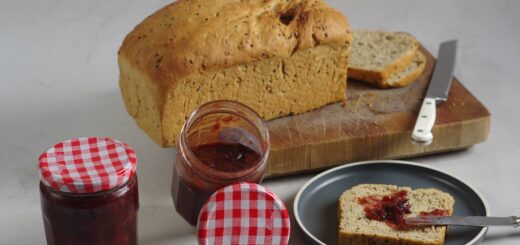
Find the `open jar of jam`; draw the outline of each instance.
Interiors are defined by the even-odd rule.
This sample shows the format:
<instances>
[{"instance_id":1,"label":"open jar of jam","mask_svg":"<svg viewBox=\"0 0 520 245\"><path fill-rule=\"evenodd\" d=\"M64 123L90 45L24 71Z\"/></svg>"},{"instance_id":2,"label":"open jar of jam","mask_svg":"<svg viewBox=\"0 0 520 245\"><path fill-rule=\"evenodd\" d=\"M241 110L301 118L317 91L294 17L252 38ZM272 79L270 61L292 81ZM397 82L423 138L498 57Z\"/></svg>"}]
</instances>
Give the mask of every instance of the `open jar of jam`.
<instances>
[{"instance_id":1,"label":"open jar of jam","mask_svg":"<svg viewBox=\"0 0 520 245\"><path fill-rule=\"evenodd\" d=\"M182 129L177 142L177 153L172 181L172 195L176 210L182 217L192 225L196 225L199 213L203 205L214 192L225 186L239 182L261 183L269 154L269 135L267 129L259 115L247 106L234 101L214 101L201 106L190 115Z\"/></svg>"},{"instance_id":2,"label":"open jar of jam","mask_svg":"<svg viewBox=\"0 0 520 245\"><path fill-rule=\"evenodd\" d=\"M123 142L107 138L78 138L59 143L42 154L39 159L41 205L47 244L54 245L68 244L109 245L124 245L137 244L137 214L139 206L137 177L135 173L136 165L136 157L134 151Z\"/></svg>"}]
</instances>

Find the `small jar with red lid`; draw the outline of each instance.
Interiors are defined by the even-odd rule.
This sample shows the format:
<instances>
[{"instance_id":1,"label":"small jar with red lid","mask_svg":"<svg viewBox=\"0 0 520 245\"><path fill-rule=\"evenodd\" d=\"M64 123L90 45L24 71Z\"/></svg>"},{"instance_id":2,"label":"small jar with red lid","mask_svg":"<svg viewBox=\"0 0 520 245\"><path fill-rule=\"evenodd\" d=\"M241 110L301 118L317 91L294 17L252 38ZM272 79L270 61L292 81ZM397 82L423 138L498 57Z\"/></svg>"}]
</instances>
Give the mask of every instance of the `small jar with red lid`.
<instances>
[{"instance_id":1,"label":"small jar with red lid","mask_svg":"<svg viewBox=\"0 0 520 245\"><path fill-rule=\"evenodd\" d=\"M192 225L196 225L199 213L202 207L211 195L222 187L235 183L241 182L260 183L263 177L269 153L269 134L267 128L259 115L250 108L238 102L230 101L213 101L201 106L190 115L182 129L177 142L177 154L174 166L171 191L176 210L182 217Z\"/></svg>"},{"instance_id":2,"label":"small jar with red lid","mask_svg":"<svg viewBox=\"0 0 520 245\"><path fill-rule=\"evenodd\" d=\"M134 152L129 146L122 142L107 138L88 138L84 137L61 142L43 153L39 159L41 205L47 244L51 245L72 244L79 245L83 244L96 245L122 245L137 244L137 215L139 206L137 177L135 173L136 165L136 157Z\"/></svg>"}]
</instances>

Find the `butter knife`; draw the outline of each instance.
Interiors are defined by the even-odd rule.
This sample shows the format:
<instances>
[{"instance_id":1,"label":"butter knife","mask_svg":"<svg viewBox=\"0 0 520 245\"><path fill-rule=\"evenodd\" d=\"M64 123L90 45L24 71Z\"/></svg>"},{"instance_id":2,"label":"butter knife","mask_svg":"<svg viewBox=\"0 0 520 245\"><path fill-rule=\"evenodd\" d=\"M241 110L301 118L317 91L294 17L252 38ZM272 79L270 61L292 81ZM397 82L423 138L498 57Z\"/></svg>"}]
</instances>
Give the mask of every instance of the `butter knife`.
<instances>
[{"instance_id":1,"label":"butter knife","mask_svg":"<svg viewBox=\"0 0 520 245\"><path fill-rule=\"evenodd\" d=\"M457 44L457 40L452 40L441 43L437 60L432 77L430 81L426 95L421 107L415 126L412 133L412 142L418 145L430 145L434 137L431 131L435 123L436 117L436 105L447 101L449 91L451 86L455 64Z\"/></svg>"},{"instance_id":2,"label":"butter knife","mask_svg":"<svg viewBox=\"0 0 520 245\"><path fill-rule=\"evenodd\" d=\"M509 226L516 227L520 226L520 218L516 216L504 217L473 216L420 216L416 217L410 217L405 219L406 224L413 225L445 225L468 226Z\"/></svg>"}]
</instances>

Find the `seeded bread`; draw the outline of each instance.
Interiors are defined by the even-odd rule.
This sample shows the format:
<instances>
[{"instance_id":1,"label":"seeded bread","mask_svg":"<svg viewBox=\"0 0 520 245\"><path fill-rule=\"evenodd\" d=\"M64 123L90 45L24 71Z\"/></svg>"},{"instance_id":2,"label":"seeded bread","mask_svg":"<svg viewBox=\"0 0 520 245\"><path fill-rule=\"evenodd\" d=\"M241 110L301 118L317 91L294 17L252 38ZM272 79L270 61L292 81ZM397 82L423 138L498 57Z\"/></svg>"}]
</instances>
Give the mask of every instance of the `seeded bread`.
<instances>
[{"instance_id":1,"label":"seeded bread","mask_svg":"<svg viewBox=\"0 0 520 245\"><path fill-rule=\"evenodd\" d=\"M346 17L319 0L178 0L148 17L127 35L119 52L120 88L128 112L145 132L161 146L174 146L181 128L188 114L202 104L214 100L226 99L240 101L256 111L266 120L307 111L344 99L346 90L347 67L352 35Z\"/></svg>"},{"instance_id":2,"label":"seeded bread","mask_svg":"<svg viewBox=\"0 0 520 245\"><path fill-rule=\"evenodd\" d=\"M368 30L355 30L353 33L353 39L352 52L349 61L348 76L355 79L362 80L383 88L389 87L388 82L395 74L399 74L409 66L416 57L416 53L419 45L415 37L407 33L399 32L372 31Z\"/></svg>"},{"instance_id":3,"label":"seeded bread","mask_svg":"<svg viewBox=\"0 0 520 245\"><path fill-rule=\"evenodd\" d=\"M403 87L408 85L415 81L422 73L424 71L426 63L426 56L419 51L417 51L414 60L402 71L398 73L394 74L386 80L385 80L380 84L375 84L381 88L386 88Z\"/></svg>"},{"instance_id":4,"label":"seeded bread","mask_svg":"<svg viewBox=\"0 0 520 245\"><path fill-rule=\"evenodd\" d=\"M408 187L400 187L392 185L368 184L363 184L354 187L344 192L340 198L339 203L339 234L338 241L339 245L384 244L391 245L395 244L406 245L436 245L444 243L446 228L442 226L427 226L421 229L405 230L396 230L387 225L385 222L370 220L366 218L363 206L358 203L358 198L374 195L379 196L390 195L401 190L408 191L409 204L411 205L411 214L408 216L418 216L421 211L429 212L435 209L439 209L448 210L450 215L453 211L454 199L448 194L435 189L420 189L412 190Z\"/></svg>"}]
</instances>

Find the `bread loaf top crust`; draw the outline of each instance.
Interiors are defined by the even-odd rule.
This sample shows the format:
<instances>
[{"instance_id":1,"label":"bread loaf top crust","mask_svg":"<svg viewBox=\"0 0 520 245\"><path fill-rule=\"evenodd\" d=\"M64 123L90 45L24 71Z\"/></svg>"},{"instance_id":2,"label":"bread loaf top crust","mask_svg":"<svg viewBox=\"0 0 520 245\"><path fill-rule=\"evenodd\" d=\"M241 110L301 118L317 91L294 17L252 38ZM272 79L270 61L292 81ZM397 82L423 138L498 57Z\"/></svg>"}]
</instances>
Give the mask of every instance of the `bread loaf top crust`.
<instances>
[{"instance_id":1,"label":"bread loaf top crust","mask_svg":"<svg viewBox=\"0 0 520 245\"><path fill-rule=\"evenodd\" d=\"M351 31L346 17L320 0L179 0L160 9L134 28L126 37L119 51L119 62L123 59L149 78L159 90L170 90L184 77L255 61L276 56L289 56L296 51L311 48L318 45L336 43L349 45L351 41Z\"/></svg>"}]
</instances>

